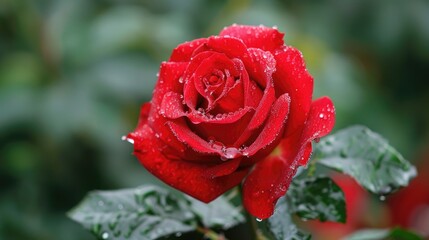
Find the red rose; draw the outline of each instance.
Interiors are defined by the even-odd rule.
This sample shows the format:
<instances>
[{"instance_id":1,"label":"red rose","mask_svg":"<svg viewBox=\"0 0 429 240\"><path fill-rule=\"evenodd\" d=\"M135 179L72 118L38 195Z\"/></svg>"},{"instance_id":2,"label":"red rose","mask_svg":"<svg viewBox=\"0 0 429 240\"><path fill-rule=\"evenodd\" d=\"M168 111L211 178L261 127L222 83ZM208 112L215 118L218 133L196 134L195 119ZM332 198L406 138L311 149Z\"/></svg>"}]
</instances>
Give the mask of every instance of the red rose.
<instances>
[{"instance_id":1,"label":"red rose","mask_svg":"<svg viewBox=\"0 0 429 240\"><path fill-rule=\"evenodd\" d=\"M298 167L306 164L312 151L311 141L329 133L334 125L334 108L330 98L324 97L312 102L313 79L307 71L301 52L289 46L284 46L283 35L274 28L234 25L224 29L219 35L184 43L175 48L169 60L161 64L158 81L155 87L152 100L142 106L139 122L136 130L127 136L128 140L134 143L134 153L147 170L168 184L204 202L209 202L243 181L243 202L246 209L253 215L262 219L271 216L278 198L284 195Z\"/></svg>"}]
</instances>

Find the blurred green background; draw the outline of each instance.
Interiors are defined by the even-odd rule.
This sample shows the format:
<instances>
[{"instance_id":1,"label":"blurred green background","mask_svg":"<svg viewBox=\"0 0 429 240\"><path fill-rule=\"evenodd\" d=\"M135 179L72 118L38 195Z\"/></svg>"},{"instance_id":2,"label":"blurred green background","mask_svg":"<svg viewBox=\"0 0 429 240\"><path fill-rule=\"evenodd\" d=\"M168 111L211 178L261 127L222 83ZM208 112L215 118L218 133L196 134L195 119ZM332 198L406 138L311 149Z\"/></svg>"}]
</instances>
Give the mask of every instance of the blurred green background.
<instances>
[{"instance_id":1,"label":"blurred green background","mask_svg":"<svg viewBox=\"0 0 429 240\"><path fill-rule=\"evenodd\" d=\"M78 203L88 191L95 189L113 189L136 186L154 181L131 154L133 146L121 141L121 137L135 128L140 104L150 99L160 62L168 59L171 51L178 43L215 34L231 23L276 26L285 34L286 43L300 49L315 80L315 96L330 95L337 108L337 129L353 124L363 124L382 134L411 161L417 162L424 151L429 148L429 84L428 80L429 60L429 2L421 0L398 1L348 0L312 1L248 0L156 0L0 0L0 239L35 239L39 240L74 239L94 239L91 235L65 216L65 212Z\"/></svg>"}]
</instances>

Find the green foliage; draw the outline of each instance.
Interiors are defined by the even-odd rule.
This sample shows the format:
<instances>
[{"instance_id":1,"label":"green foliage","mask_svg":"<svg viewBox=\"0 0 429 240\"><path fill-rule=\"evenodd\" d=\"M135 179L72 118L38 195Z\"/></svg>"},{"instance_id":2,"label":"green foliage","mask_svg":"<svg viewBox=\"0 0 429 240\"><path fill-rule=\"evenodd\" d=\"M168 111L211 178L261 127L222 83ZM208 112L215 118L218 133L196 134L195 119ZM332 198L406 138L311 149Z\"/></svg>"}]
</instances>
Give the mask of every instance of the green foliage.
<instances>
[{"instance_id":1,"label":"green foliage","mask_svg":"<svg viewBox=\"0 0 429 240\"><path fill-rule=\"evenodd\" d=\"M398 152L391 146L387 142L384 138L365 127L359 126L353 126L326 137L316 145L314 156L318 163L349 175L356 179L363 187L376 194L383 195L389 194L401 187L407 186L410 180L416 176L416 169Z\"/></svg>"},{"instance_id":2,"label":"green foliage","mask_svg":"<svg viewBox=\"0 0 429 240\"><path fill-rule=\"evenodd\" d=\"M300 230L295 224L292 219L292 215L293 211L288 204L287 197L283 197L277 202L276 209L274 213L266 222L266 228L270 231L272 239L279 240L304 240L311 239L311 235Z\"/></svg>"},{"instance_id":3,"label":"green foliage","mask_svg":"<svg viewBox=\"0 0 429 240\"><path fill-rule=\"evenodd\" d=\"M163 188L155 186L148 185L133 189L129 189L113 191L99 191L91 192L76 208L69 212L69 217L82 225L100 239L157 239L168 236L173 235L179 236L186 232L195 231L201 225L206 228L220 228L225 230L243 222L244 218L238 209L221 197L210 204L205 204L193 199L186 197L181 194L175 194Z\"/></svg>"},{"instance_id":4,"label":"green foliage","mask_svg":"<svg viewBox=\"0 0 429 240\"><path fill-rule=\"evenodd\" d=\"M311 239L311 235L304 232L297 228L291 217L295 214L303 220L316 219L323 221L330 221L345 222L345 216L346 216L344 195L339 187L328 177L318 177L316 178L294 179L286 195L278 200L274 214L266 221L260 224L262 229L268 230L272 239L281 240L292 240Z\"/></svg>"},{"instance_id":5,"label":"green foliage","mask_svg":"<svg viewBox=\"0 0 429 240\"><path fill-rule=\"evenodd\" d=\"M296 214L302 219L317 219L323 222L326 221L340 222L345 223L346 219L345 201L343 192L340 187L328 177L319 177L317 178L311 178L297 179L293 181L285 197L287 201L291 212Z\"/></svg>"}]
</instances>

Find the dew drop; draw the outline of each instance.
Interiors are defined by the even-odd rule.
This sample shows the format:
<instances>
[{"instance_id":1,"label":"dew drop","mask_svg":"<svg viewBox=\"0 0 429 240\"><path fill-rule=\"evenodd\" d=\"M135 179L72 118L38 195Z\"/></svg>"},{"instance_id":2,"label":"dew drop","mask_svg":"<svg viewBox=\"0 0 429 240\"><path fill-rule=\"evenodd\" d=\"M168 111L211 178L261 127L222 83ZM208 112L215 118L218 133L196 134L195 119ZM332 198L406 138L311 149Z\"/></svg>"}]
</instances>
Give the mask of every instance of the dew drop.
<instances>
[{"instance_id":1,"label":"dew drop","mask_svg":"<svg viewBox=\"0 0 429 240\"><path fill-rule=\"evenodd\" d=\"M325 115L322 113L320 113L319 116L320 118L324 118Z\"/></svg>"},{"instance_id":2,"label":"dew drop","mask_svg":"<svg viewBox=\"0 0 429 240\"><path fill-rule=\"evenodd\" d=\"M182 233L180 232L178 232L174 235L177 237L181 237L182 235Z\"/></svg>"},{"instance_id":3,"label":"dew drop","mask_svg":"<svg viewBox=\"0 0 429 240\"><path fill-rule=\"evenodd\" d=\"M134 144L134 140L130 138L125 137L127 136L122 136L121 139L123 141L127 141L132 144Z\"/></svg>"},{"instance_id":4,"label":"dew drop","mask_svg":"<svg viewBox=\"0 0 429 240\"><path fill-rule=\"evenodd\" d=\"M379 198L380 201L385 201L386 197L383 195L382 194Z\"/></svg>"},{"instance_id":5,"label":"dew drop","mask_svg":"<svg viewBox=\"0 0 429 240\"><path fill-rule=\"evenodd\" d=\"M108 239L109 237L109 233L105 232L101 235L102 239Z\"/></svg>"},{"instance_id":6,"label":"dew drop","mask_svg":"<svg viewBox=\"0 0 429 240\"><path fill-rule=\"evenodd\" d=\"M259 218L256 218L257 223L258 222L262 222L263 220Z\"/></svg>"},{"instance_id":7,"label":"dew drop","mask_svg":"<svg viewBox=\"0 0 429 240\"><path fill-rule=\"evenodd\" d=\"M221 156L221 160L223 160L223 161L235 158L241 154L240 150L234 147L224 147L222 148L223 156Z\"/></svg>"},{"instance_id":8,"label":"dew drop","mask_svg":"<svg viewBox=\"0 0 429 240\"><path fill-rule=\"evenodd\" d=\"M203 114L205 114L205 110L202 108L198 108L197 110L199 114L205 115Z\"/></svg>"}]
</instances>

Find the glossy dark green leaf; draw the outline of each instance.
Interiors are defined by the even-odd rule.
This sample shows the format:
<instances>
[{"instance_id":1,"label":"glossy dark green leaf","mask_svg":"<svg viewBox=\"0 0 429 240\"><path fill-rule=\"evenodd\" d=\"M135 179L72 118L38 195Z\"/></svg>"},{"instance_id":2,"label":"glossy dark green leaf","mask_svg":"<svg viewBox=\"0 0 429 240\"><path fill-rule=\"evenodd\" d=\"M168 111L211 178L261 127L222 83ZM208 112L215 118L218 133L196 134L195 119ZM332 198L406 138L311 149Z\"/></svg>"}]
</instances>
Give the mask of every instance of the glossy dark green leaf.
<instances>
[{"instance_id":1,"label":"glossy dark green leaf","mask_svg":"<svg viewBox=\"0 0 429 240\"><path fill-rule=\"evenodd\" d=\"M299 179L294 180L289 189L286 196L288 202L292 213L296 213L301 219L317 219L323 222L328 221L340 222L344 223L346 220L346 212L344 195L340 187L328 177L319 177L315 178Z\"/></svg>"},{"instance_id":2,"label":"glossy dark green leaf","mask_svg":"<svg viewBox=\"0 0 429 240\"><path fill-rule=\"evenodd\" d=\"M423 237L420 236L410 231L398 228L393 228L395 229L367 229L358 231L352 234L345 238L345 240L406 240L423 240Z\"/></svg>"},{"instance_id":3,"label":"glossy dark green leaf","mask_svg":"<svg viewBox=\"0 0 429 240\"><path fill-rule=\"evenodd\" d=\"M293 213L285 197L281 197L278 202L274 214L266 221L266 227L272 235L273 238L277 240L304 240L311 239L311 235L303 232L298 228L292 220L291 215Z\"/></svg>"},{"instance_id":4,"label":"glossy dark green leaf","mask_svg":"<svg viewBox=\"0 0 429 240\"><path fill-rule=\"evenodd\" d=\"M180 234L196 230L200 222L205 227L219 227L226 229L236 225L243 221L243 217L239 211L225 199L221 197L213 204L206 205L195 200L191 199L179 194L174 194L166 189L156 186L141 186L135 189L130 189L111 191L95 191L90 193L76 208L69 212L69 217L81 224L100 239L157 239L175 234ZM220 218L226 219L222 224Z\"/></svg>"},{"instance_id":5,"label":"glossy dark green leaf","mask_svg":"<svg viewBox=\"0 0 429 240\"><path fill-rule=\"evenodd\" d=\"M407 186L410 180L416 176L416 170L399 152L389 145L387 141L378 134L363 126L354 126L338 132L322 139L315 147L314 157L318 163L349 175L356 179L359 184L375 194L384 195L391 193L401 187Z\"/></svg>"},{"instance_id":6,"label":"glossy dark green leaf","mask_svg":"<svg viewBox=\"0 0 429 240\"><path fill-rule=\"evenodd\" d=\"M194 199L195 198L187 197L191 203L191 211L195 213L204 226L211 228L217 228L225 230L245 221L245 219L240 209L232 204L224 197L220 197L213 201L208 204L202 202Z\"/></svg>"}]
</instances>

